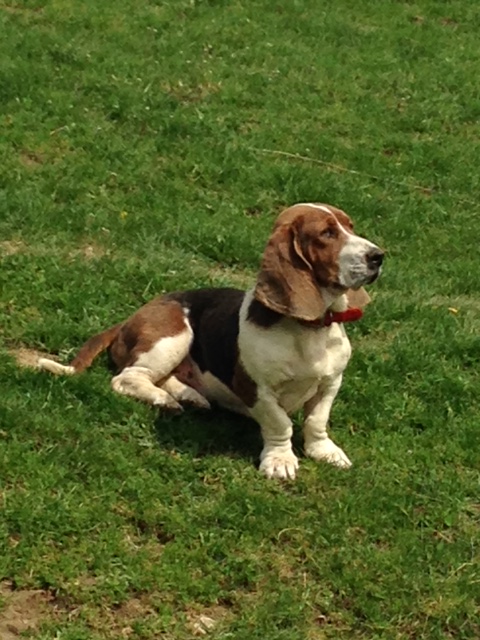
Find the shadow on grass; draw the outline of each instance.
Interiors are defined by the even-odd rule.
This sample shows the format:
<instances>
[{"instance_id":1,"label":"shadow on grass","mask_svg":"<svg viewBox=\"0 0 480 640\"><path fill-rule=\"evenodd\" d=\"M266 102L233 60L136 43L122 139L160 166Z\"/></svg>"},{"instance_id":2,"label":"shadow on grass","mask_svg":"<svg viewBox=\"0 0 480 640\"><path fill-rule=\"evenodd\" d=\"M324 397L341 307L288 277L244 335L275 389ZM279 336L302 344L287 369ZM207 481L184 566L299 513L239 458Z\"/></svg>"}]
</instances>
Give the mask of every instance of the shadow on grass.
<instances>
[{"instance_id":1,"label":"shadow on grass","mask_svg":"<svg viewBox=\"0 0 480 640\"><path fill-rule=\"evenodd\" d=\"M219 454L250 459L257 463L262 446L262 441L258 425L251 419L214 406L211 411L204 411L189 409L179 415L172 415L160 414L155 420L155 433L160 446L196 456L203 456Z\"/></svg>"}]
</instances>

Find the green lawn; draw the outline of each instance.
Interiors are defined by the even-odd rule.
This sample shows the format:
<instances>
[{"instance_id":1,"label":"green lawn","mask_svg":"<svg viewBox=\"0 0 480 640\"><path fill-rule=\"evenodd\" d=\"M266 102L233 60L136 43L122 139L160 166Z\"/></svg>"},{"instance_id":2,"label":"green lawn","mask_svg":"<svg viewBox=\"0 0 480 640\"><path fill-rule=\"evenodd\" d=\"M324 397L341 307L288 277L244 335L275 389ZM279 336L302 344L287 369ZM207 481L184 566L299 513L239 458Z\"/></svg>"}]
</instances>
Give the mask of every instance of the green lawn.
<instances>
[{"instance_id":1,"label":"green lawn","mask_svg":"<svg viewBox=\"0 0 480 640\"><path fill-rule=\"evenodd\" d=\"M480 6L477 0L375 0L360 2L313 0L137 0L0 0L0 385L0 639L14 640L20 631L37 640L188 640L205 632L212 640L478 639L480 635L480 429L479 424L480 288L478 249L480 100ZM254 423L221 411L166 417L139 403L111 393L105 357L78 378L61 379L18 366L15 356L22 349L56 352L66 361L87 337L119 321L159 292L197 286L251 285L274 218L283 207L299 201L325 201L348 211L359 231L389 251L383 276L370 290L373 300L361 322L348 328L355 351L332 414L332 433L355 464L347 473L303 458L297 433L301 467L295 483L267 482L256 469L261 440Z\"/></svg>"}]
</instances>

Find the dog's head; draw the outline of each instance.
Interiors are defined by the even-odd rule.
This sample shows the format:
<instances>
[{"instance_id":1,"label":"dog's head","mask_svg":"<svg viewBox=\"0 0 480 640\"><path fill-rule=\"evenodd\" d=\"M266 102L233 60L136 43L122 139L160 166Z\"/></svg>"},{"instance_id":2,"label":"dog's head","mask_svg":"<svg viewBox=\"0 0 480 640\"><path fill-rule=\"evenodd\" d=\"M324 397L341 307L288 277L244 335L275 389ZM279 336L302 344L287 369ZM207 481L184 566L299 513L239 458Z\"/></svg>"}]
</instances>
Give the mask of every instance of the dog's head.
<instances>
[{"instance_id":1,"label":"dog's head","mask_svg":"<svg viewBox=\"0 0 480 640\"><path fill-rule=\"evenodd\" d=\"M364 306L370 298L362 286L372 283L380 274L384 253L378 246L354 233L351 219L342 211L329 205L317 204L297 204L283 211L278 218L264 253L260 271L255 290L255 297L267 307L285 315L307 321L317 320L324 314L329 303L343 293L347 294L350 306Z\"/></svg>"}]
</instances>

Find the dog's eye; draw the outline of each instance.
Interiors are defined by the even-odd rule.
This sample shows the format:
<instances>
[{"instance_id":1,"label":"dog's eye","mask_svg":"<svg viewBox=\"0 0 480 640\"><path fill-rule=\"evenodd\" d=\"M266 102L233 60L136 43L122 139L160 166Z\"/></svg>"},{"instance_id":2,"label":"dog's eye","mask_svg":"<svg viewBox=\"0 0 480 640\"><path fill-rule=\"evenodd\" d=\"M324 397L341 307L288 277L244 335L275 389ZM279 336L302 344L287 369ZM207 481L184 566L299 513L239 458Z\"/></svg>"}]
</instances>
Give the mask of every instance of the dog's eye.
<instances>
[{"instance_id":1,"label":"dog's eye","mask_svg":"<svg viewBox=\"0 0 480 640\"><path fill-rule=\"evenodd\" d=\"M331 239L336 237L336 231L334 228L330 227L326 228L321 234L321 235L324 239L325 238Z\"/></svg>"}]
</instances>

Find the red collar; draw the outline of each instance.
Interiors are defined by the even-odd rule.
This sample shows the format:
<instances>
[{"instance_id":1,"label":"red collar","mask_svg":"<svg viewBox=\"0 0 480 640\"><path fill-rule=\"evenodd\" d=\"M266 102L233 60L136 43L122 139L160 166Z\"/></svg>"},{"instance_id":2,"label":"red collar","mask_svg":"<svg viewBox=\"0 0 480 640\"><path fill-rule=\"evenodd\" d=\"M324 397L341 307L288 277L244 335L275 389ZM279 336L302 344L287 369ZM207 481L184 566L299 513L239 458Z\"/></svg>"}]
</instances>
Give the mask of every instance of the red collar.
<instances>
[{"instance_id":1,"label":"red collar","mask_svg":"<svg viewBox=\"0 0 480 640\"><path fill-rule=\"evenodd\" d=\"M327 311L326 315L325 315L323 324L328 327L333 323L339 323L352 322L361 319L363 315L363 311L359 308L348 308L346 311L340 312Z\"/></svg>"},{"instance_id":2,"label":"red collar","mask_svg":"<svg viewBox=\"0 0 480 640\"><path fill-rule=\"evenodd\" d=\"M339 323L352 322L361 319L363 315L363 311L358 308L350 308L342 312L336 312L329 310L326 313L324 317L311 321L299 321L306 326L317 327L328 327L333 323Z\"/></svg>"}]
</instances>

